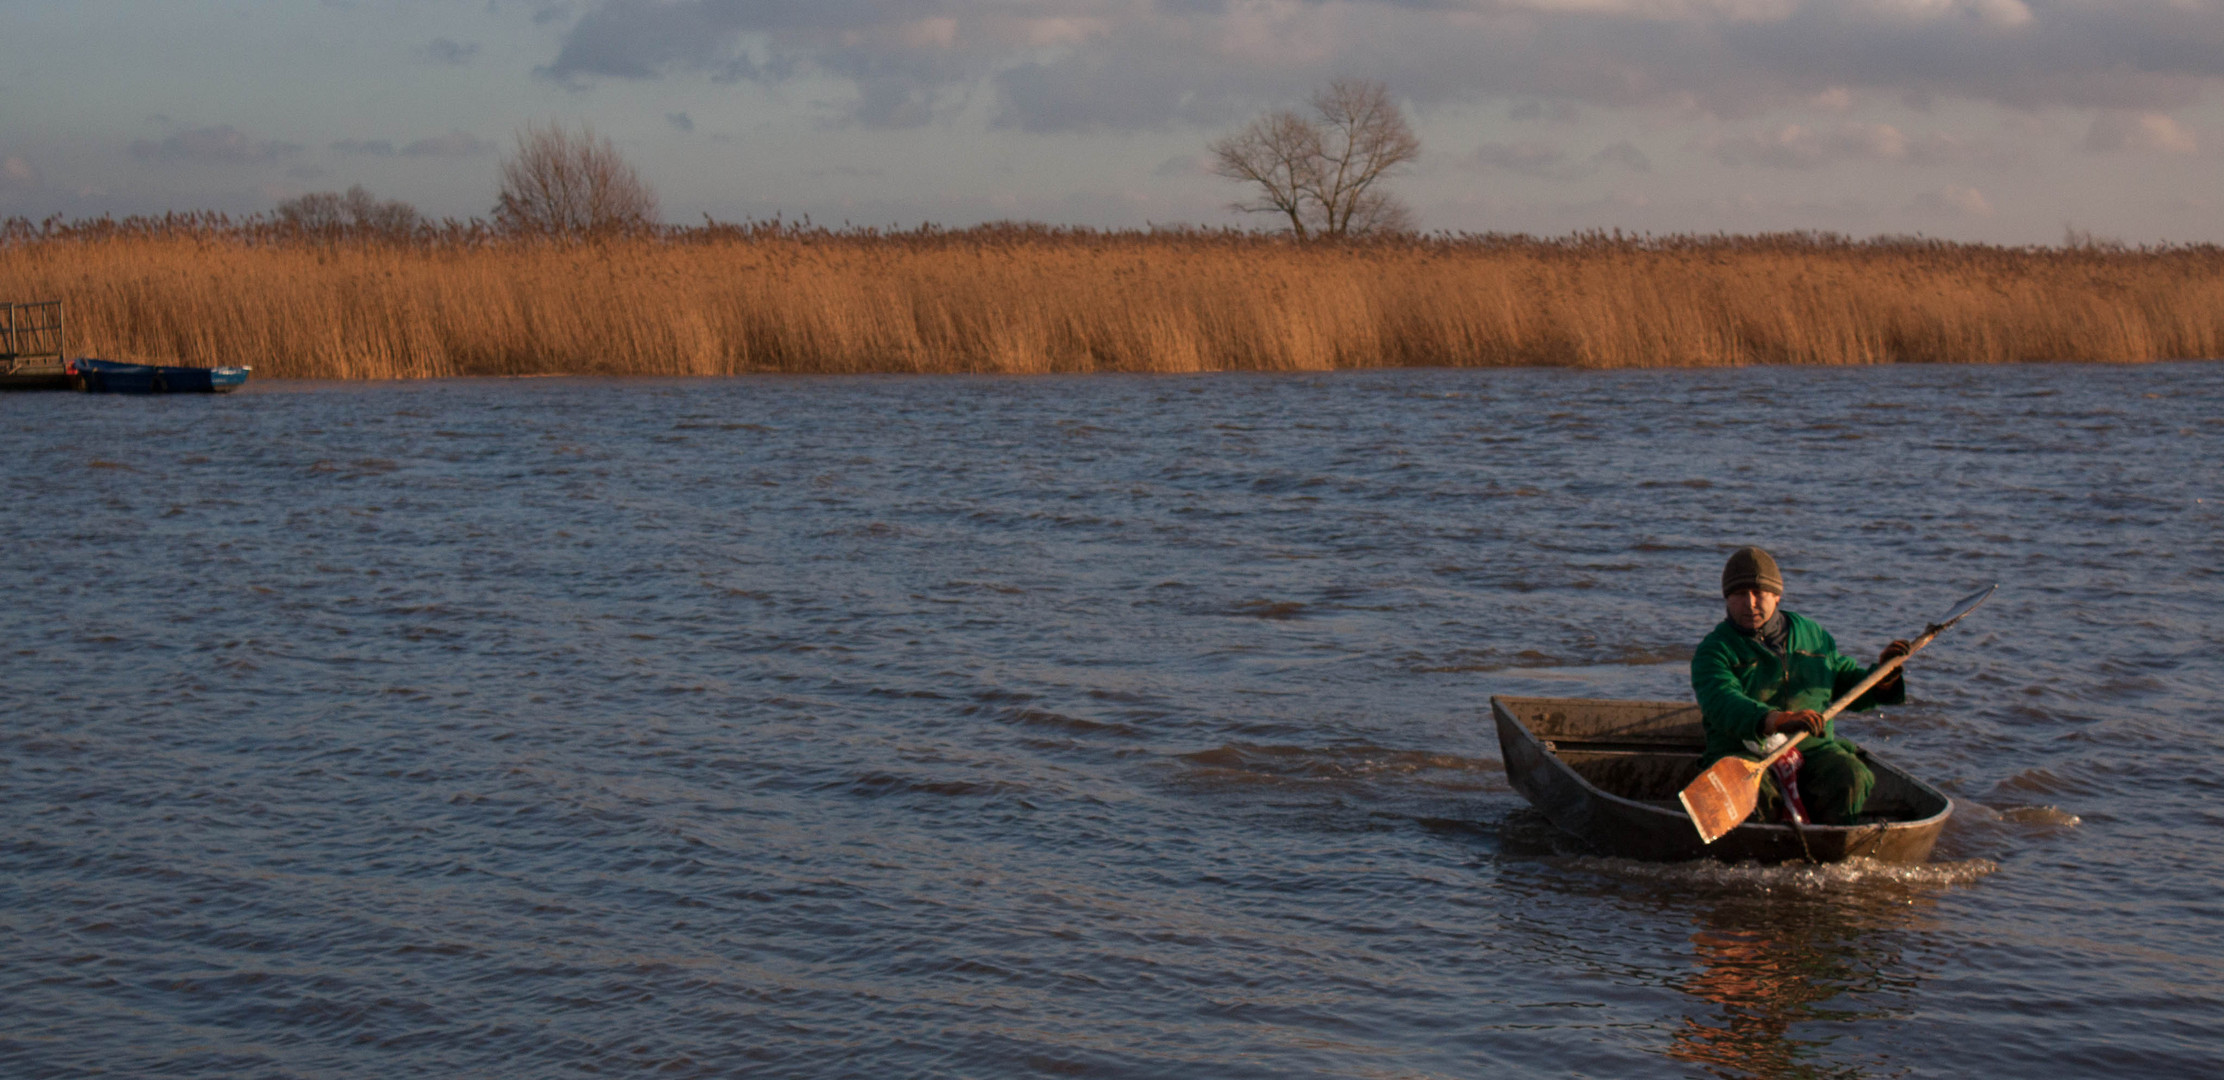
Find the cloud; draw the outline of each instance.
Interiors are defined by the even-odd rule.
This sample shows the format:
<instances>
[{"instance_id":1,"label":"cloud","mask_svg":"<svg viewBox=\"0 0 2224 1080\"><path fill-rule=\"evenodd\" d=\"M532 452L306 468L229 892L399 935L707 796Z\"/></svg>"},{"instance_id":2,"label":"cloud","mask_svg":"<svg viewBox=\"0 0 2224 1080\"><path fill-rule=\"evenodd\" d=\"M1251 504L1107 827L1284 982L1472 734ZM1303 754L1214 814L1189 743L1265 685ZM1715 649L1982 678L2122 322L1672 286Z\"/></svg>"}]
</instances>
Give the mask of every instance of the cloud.
<instances>
[{"instance_id":1,"label":"cloud","mask_svg":"<svg viewBox=\"0 0 2224 1080\"><path fill-rule=\"evenodd\" d=\"M1943 216L1985 218L1993 215L1994 209L1982 192L1972 187L1948 185L1940 189L1920 193L1911 202L1909 208L1918 212Z\"/></svg>"},{"instance_id":2,"label":"cloud","mask_svg":"<svg viewBox=\"0 0 2224 1080\"><path fill-rule=\"evenodd\" d=\"M1634 172L1650 172L1650 162L1638 148L1626 141L1620 141L1603 148L1594 154L1590 160L1601 167L1612 165Z\"/></svg>"},{"instance_id":3,"label":"cloud","mask_svg":"<svg viewBox=\"0 0 2224 1080\"><path fill-rule=\"evenodd\" d=\"M443 135L417 139L402 147L399 152L404 156L415 157L459 157L480 155L493 151L495 143L461 131L452 131Z\"/></svg>"},{"instance_id":4,"label":"cloud","mask_svg":"<svg viewBox=\"0 0 2224 1080\"><path fill-rule=\"evenodd\" d=\"M398 148L390 139L344 139L329 144L331 150L346 155L381 157L403 156L412 157L455 157L481 155L495 149L495 143L461 131L452 131L444 135L417 139Z\"/></svg>"},{"instance_id":5,"label":"cloud","mask_svg":"<svg viewBox=\"0 0 2224 1080\"><path fill-rule=\"evenodd\" d=\"M301 151L300 145L274 140L257 140L228 124L180 131L160 140L136 139L130 146L131 155L142 160L170 162L220 163L249 163L270 161Z\"/></svg>"},{"instance_id":6,"label":"cloud","mask_svg":"<svg viewBox=\"0 0 2224 1080\"><path fill-rule=\"evenodd\" d=\"M872 127L899 128L923 125L963 94L964 88L990 74L1020 41L1006 32L1013 18L991 14L968 31L943 9L989 9L1000 6L979 0L929 0L903 5L904 18L874 0L605 0L592 6L566 33L555 58L536 73L568 87L581 88L600 78L646 80L681 71L701 72L718 81L780 82L810 72L849 81L857 93L844 107L843 118Z\"/></svg>"},{"instance_id":7,"label":"cloud","mask_svg":"<svg viewBox=\"0 0 2224 1080\"><path fill-rule=\"evenodd\" d=\"M565 35L557 56L540 73L557 81L574 85L586 77L651 78L673 68L712 69L729 76L749 77L756 69L736 47L742 34L792 20L781 17L782 9L795 9L808 2L758 4L707 2L664 3L653 0L606 0L593 6Z\"/></svg>"},{"instance_id":8,"label":"cloud","mask_svg":"<svg viewBox=\"0 0 2224 1080\"><path fill-rule=\"evenodd\" d=\"M695 128L694 122L686 111L666 113L664 118L675 129L684 133L692 133Z\"/></svg>"},{"instance_id":9,"label":"cloud","mask_svg":"<svg viewBox=\"0 0 2224 1080\"><path fill-rule=\"evenodd\" d=\"M2118 111L2104 111L2095 117L2084 141L2085 150L2095 153L2137 151L2171 154L2192 154L2198 152L2198 142L2193 134L2184 130L2172 117L2161 113L2134 114Z\"/></svg>"},{"instance_id":10,"label":"cloud","mask_svg":"<svg viewBox=\"0 0 2224 1080\"><path fill-rule=\"evenodd\" d=\"M1508 111L1508 119L1518 121L1546 121L1556 124L1572 124L1581 120L1581 110L1572 103L1563 100L1547 102L1532 98L1525 98L1516 102Z\"/></svg>"},{"instance_id":11,"label":"cloud","mask_svg":"<svg viewBox=\"0 0 2224 1080\"><path fill-rule=\"evenodd\" d=\"M0 161L0 192L14 193L36 191L44 186L43 175L27 158L19 154L13 154Z\"/></svg>"},{"instance_id":12,"label":"cloud","mask_svg":"<svg viewBox=\"0 0 2224 1080\"><path fill-rule=\"evenodd\" d=\"M850 83L841 118L875 126L911 126L953 113L978 88L993 90L996 123L1029 131L1160 128L1177 123L1218 123L1297 98L1328 77L1344 73L1387 78L1395 92L1416 105L1494 97L1513 101L1524 116L1580 105L1693 107L1720 116L1750 116L1775 108L1879 92L1912 101L1971 100L2029 109L2066 106L2150 113L2184 107L2224 80L2224 5L2183 0L1410 0L1037 0L1025 5L999 0L597 0L580 8L542 74L567 86L696 75L773 83L809 75Z\"/></svg>"},{"instance_id":13,"label":"cloud","mask_svg":"<svg viewBox=\"0 0 2224 1080\"><path fill-rule=\"evenodd\" d=\"M1813 107L1831 112L1845 112L1851 107L1852 99L1850 91L1842 86L1828 88L1811 97L1808 103Z\"/></svg>"},{"instance_id":14,"label":"cloud","mask_svg":"<svg viewBox=\"0 0 2224 1080\"><path fill-rule=\"evenodd\" d=\"M1224 106L1227 95L1199 85L1192 58L1174 52L1155 53L1145 50L1122 58L1116 63L1069 62L1024 64L998 72L993 79L999 103L992 122L997 126L1035 132L1156 129L1177 122L1208 123L1238 118ZM1302 92L1294 83L1289 90L1301 96Z\"/></svg>"},{"instance_id":15,"label":"cloud","mask_svg":"<svg viewBox=\"0 0 2224 1080\"><path fill-rule=\"evenodd\" d=\"M1484 143L1468 160L1472 165L1503 170L1522 175L1561 181L1575 181L1589 178L1608 168L1619 168L1633 172L1649 172L1651 162L1637 147L1626 141L1615 142L1582 159L1570 160L1565 152L1546 143L1529 141L1516 143Z\"/></svg>"},{"instance_id":16,"label":"cloud","mask_svg":"<svg viewBox=\"0 0 2224 1080\"><path fill-rule=\"evenodd\" d=\"M1700 148L1724 165L1809 170L1851 161L1860 161L1931 166L1983 162L1997 165L2014 160L2015 153L1988 140L1974 140L1938 132L1912 138L1891 124L1848 122L1822 128L1790 123L1768 132L1714 137L1703 141Z\"/></svg>"},{"instance_id":17,"label":"cloud","mask_svg":"<svg viewBox=\"0 0 2224 1080\"><path fill-rule=\"evenodd\" d=\"M442 37L429 42L425 47L425 54L432 62L450 65L461 65L466 64L476 57L481 50L481 46L476 43L461 43Z\"/></svg>"},{"instance_id":18,"label":"cloud","mask_svg":"<svg viewBox=\"0 0 2224 1080\"><path fill-rule=\"evenodd\" d=\"M1706 151L1723 164L1733 166L1754 165L1792 169L1812 169L1846 159L1898 161L1908 157L1907 140L1895 127L1887 124L1849 123L1824 131L1797 124L1784 125L1773 132L1714 138L1705 144Z\"/></svg>"}]
</instances>

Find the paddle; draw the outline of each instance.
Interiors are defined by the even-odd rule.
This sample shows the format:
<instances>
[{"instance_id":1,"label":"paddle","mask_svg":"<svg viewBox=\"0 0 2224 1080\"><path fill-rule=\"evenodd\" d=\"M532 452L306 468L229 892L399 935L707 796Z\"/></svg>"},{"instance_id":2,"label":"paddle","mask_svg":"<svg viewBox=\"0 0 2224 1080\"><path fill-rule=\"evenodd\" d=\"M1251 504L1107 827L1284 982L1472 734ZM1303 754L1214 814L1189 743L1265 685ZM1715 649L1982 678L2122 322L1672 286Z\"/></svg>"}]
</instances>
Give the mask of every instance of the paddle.
<instances>
[{"instance_id":1,"label":"paddle","mask_svg":"<svg viewBox=\"0 0 2224 1080\"><path fill-rule=\"evenodd\" d=\"M1712 843L1744 821L1753 812L1758 798L1760 778L1770 766L1802 740L1795 736L1760 761L1752 761L1732 756L1719 760L1679 793L1679 799L1706 845ZM1907 652L1884 662L1821 713L1826 723L1892 673L1944 631L1986 601L1997 587L1995 583L1964 598L1939 622L1930 625L1910 643Z\"/></svg>"}]
</instances>

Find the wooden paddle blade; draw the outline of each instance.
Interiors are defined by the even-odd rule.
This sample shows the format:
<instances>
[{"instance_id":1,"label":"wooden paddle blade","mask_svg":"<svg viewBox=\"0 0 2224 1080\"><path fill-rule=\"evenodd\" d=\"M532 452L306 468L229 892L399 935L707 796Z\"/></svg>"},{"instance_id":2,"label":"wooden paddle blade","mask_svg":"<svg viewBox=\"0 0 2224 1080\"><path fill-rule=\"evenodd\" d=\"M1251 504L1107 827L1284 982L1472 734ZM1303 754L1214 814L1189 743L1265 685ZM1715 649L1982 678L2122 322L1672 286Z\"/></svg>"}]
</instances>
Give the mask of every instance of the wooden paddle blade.
<instances>
[{"instance_id":1,"label":"wooden paddle blade","mask_svg":"<svg viewBox=\"0 0 2224 1080\"><path fill-rule=\"evenodd\" d=\"M1761 771L1766 767L1741 758L1726 757L1710 767L1679 793L1679 799L1702 838L1703 843L1711 844L1747 819L1757 804Z\"/></svg>"}]
</instances>

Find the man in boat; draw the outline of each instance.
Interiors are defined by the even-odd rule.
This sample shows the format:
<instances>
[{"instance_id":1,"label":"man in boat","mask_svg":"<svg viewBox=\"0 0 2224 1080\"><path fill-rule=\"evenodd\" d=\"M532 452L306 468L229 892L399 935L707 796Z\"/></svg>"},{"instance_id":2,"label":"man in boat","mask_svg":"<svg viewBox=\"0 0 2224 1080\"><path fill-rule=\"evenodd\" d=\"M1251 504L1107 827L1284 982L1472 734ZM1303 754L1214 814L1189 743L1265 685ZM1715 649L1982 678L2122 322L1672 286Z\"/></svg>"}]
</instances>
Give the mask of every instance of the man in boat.
<instances>
[{"instance_id":1,"label":"man in boat","mask_svg":"<svg viewBox=\"0 0 2224 1080\"><path fill-rule=\"evenodd\" d=\"M1763 820L1798 820L1833 825L1851 825L1863 811L1875 780L1853 743L1837 736L1820 711L1872 671L1838 652L1832 636L1812 620L1779 606L1785 583L1772 555L1757 547L1742 547L1731 555L1722 574L1722 587L1727 617L1699 644L1691 664L1692 685L1702 713L1707 742L1702 768L1731 754L1757 760L1788 738L1799 738L1799 745L1762 779L1759 811ZM1899 669L1848 706L1854 712L1905 701L1905 682ZM1907 642L1892 641L1877 662L1907 653Z\"/></svg>"}]
</instances>

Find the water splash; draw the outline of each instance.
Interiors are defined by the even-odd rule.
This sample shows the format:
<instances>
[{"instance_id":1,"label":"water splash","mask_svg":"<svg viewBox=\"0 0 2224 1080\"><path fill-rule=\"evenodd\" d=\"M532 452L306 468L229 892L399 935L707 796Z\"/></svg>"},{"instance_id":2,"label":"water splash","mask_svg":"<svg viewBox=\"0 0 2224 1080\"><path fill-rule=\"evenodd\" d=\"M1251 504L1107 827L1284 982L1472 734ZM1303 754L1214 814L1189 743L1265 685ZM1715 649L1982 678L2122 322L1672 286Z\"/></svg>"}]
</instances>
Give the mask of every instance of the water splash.
<instances>
[{"instance_id":1,"label":"water splash","mask_svg":"<svg viewBox=\"0 0 2224 1080\"><path fill-rule=\"evenodd\" d=\"M1998 863L1983 858L1916 864L1887 863L1859 857L1828 864L1790 863L1771 865L1696 860L1676 863L1652 863L1618 857L1576 856L1561 861L1565 869L1673 890L1754 895L1789 893L1816 895L1857 892L1885 885L1917 890L1970 885L1999 871Z\"/></svg>"}]
</instances>

